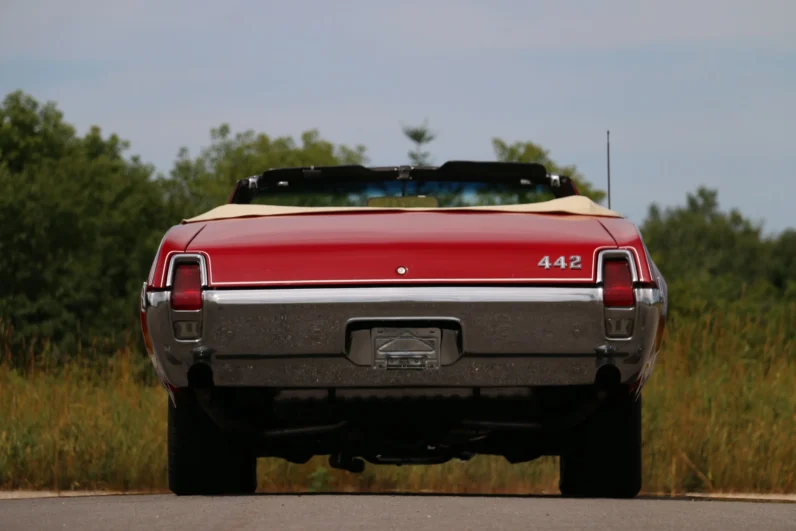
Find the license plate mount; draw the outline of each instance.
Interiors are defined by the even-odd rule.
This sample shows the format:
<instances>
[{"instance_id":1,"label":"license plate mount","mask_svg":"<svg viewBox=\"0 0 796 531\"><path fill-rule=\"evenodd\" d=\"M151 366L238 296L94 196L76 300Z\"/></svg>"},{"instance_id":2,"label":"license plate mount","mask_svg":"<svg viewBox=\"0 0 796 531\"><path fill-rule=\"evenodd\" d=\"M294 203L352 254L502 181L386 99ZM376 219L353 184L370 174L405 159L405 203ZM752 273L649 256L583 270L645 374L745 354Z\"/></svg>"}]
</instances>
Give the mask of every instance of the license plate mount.
<instances>
[{"instance_id":1,"label":"license plate mount","mask_svg":"<svg viewBox=\"0 0 796 531\"><path fill-rule=\"evenodd\" d=\"M441 328L376 327L371 330L373 361L373 368L387 370L413 370L418 371L439 369L440 365Z\"/></svg>"}]
</instances>

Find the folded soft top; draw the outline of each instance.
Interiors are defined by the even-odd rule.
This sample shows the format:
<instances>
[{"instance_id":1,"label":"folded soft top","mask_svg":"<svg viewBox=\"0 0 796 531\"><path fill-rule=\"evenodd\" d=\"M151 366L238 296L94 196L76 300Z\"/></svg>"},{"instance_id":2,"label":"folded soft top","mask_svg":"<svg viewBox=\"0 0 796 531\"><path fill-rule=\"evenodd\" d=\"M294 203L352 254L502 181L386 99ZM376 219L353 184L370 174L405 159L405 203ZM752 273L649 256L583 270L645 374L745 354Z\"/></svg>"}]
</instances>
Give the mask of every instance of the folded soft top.
<instances>
[{"instance_id":1,"label":"folded soft top","mask_svg":"<svg viewBox=\"0 0 796 531\"><path fill-rule=\"evenodd\" d=\"M226 204L215 208L203 214L181 221L187 223L238 218L309 214L380 211L433 211L437 212L456 211L474 211L520 213L540 213L563 214L605 217L624 217L619 213L601 206L585 196L569 196L538 203L495 206L486 206L418 208L370 207L313 207L243 204Z\"/></svg>"}]
</instances>

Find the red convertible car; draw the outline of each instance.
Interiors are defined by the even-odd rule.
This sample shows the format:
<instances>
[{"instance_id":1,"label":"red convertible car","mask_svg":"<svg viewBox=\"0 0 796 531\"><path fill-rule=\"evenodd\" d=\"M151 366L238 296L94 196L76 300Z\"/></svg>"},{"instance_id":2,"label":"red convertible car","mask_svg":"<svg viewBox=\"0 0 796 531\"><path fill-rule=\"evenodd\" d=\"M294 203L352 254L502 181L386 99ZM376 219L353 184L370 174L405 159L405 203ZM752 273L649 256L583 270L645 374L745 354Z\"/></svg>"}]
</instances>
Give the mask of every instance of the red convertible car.
<instances>
[{"instance_id":1,"label":"red convertible car","mask_svg":"<svg viewBox=\"0 0 796 531\"><path fill-rule=\"evenodd\" d=\"M178 494L245 493L256 490L256 459L265 455L303 464L315 455L328 455L332 467L360 473L367 462L377 464L434 464L481 454L498 455L515 464L546 455L560 456L560 491L566 496L634 497L641 487L641 389L651 373L659 349L667 312L667 287L633 223L579 194L571 178L551 174L540 164L451 161L437 167L364 167L359 165L276 169L238 182L228 203L173 227L164 236L141 294L141 323L148 353L168 393L168 469L170 490Z\"/></svg>"}]
</instances>

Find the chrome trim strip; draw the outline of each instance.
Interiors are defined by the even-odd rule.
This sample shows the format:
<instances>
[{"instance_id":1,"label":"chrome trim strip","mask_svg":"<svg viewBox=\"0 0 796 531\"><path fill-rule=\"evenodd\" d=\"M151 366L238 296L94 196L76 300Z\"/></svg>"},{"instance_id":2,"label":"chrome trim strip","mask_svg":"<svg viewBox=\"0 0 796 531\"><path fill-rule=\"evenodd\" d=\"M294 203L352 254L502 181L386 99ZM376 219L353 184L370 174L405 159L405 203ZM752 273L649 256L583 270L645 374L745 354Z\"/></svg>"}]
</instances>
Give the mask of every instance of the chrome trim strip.
<instances>
[{"instance_id":1,"label":"chrome trim strip","mask_svg":"<svg viewBox=\"0 0 796 531\"><path fill-rule=\"evenodd\" d=\"M168 304L170 300L170 292L160 291L155 291L146 293L147 302L147 306L150 307L156 308L164 304Z\"/></svg>"},{"instance_id":2,"label":"chrome trim strip","mask_svg":"<svg viewBox=\"0 0 796 531\"><path fill-rule=\"evenodd\" d=\"M614 249L610 250L603 250L598 254L597 261L596 282L600 284L603 280L603 266L606 258L610 258L619 257L626 258L630 266L631 270L632 281L636 283L640 281L636 261L634 257L628 249Z\"/></svg>"},{"instance_id":3,"label":"chrome trim strip","mask_svg":"<svg viewBox=\"0 0 796 531\"><path fill-rule=\"evenodd\" d=\"M173 274L176 264L181 263L198 263L200 267L201 283L203 288L208 286L208 281L207 266L205 257L203 254L195 253L175 253L170 256L166 279L166 288L171 288L173 279Z\"/></svg>"},{"instance_id":4,"label":"chrome trim strip","mask_svg":"<svg viewBox=\"0 0 796 531\"><path fill-rule=\"evenodd\" d=\"M478 284L501 284L510 283L514 284L527 283L556 283L589 284L594 283L594 278L551 278L535 277L531 278L517 277L493 278L422 278L392 277L390 278L358 279L334 279L300 280L295 281L287 280L240 282L215 282L211 284L215 287L244 287L257 286L261 287L274 286L307 286L330 285L361 285L384 284L452 284L461 283Z\"/></svg>"},{"instance_id":5,"label":"chrome trim strip","mask_svg":"<svg viewBox=\"0 0 796 531\"><path fill-rule=\"evenodd\" d=\"M147 294L146 292L147 282L145 281L144 280L142 289L140 295L140 311L142 312L146 311L147 305Z\"/></svg>"},{"instance_id":6,"label":"chrome trim strip","mask_svg":"<svg viewBox=\"0 0 796 531\"><path fill-rule=\"evenodd\" d=\"M326 303L331 304L354 303L405 302L457 302L468 303L491 302L600 302L602 298L602 288L590 287L488 287L484 286L472 287L377 287L361 288L355 287L329 288L226 290L203 290L204 301L227 305L286 304Z\"/></svg>"}]
</instances>

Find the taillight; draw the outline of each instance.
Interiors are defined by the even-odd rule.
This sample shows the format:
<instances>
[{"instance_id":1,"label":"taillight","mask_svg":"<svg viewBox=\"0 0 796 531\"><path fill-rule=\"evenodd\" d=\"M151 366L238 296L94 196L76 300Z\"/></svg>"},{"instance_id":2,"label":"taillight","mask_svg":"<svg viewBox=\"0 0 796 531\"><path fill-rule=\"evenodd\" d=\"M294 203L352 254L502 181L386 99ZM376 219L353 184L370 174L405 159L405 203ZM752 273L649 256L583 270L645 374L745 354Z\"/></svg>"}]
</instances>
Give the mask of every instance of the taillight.
<instances>
[{"instance_id":1,"label":"taillight","mask_svg":"<svg viewBox=\"0 0 796 531\"><path fill-rule=\"evenodd\" d=\"M603 269L603 298L605 307L633 307L635 302L633 287L633 281L629 264L627 260L623 258L621 259L608 259L604 262Z\"/></svg>"},{"instance_id":2,"label":"taillight","mask_svg":"<svg viewBox=\"0 0 796 531\"><path fill-rule=\"evenodd\" d=\"M201 280L200 268L198 264L193 264L183 263L176 266L172 283L171 306L173 310L201 310L202 305Z\"/></svg>"}]
</instances>

